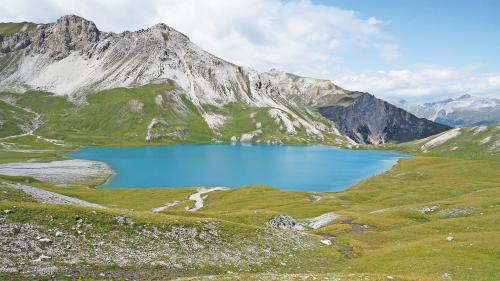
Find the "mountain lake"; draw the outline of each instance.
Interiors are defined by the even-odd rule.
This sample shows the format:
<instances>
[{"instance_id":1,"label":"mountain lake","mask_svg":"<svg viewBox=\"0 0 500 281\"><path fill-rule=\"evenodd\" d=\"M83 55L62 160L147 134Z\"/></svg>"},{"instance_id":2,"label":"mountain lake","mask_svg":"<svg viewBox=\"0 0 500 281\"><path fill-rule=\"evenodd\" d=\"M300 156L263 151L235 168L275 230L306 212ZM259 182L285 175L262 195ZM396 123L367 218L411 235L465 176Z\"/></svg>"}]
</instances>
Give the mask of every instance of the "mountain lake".
<instances>
[{"instance_id":1,"label":"mountain lake","mask_svg":"<svg viewBox=\"0 0 500 281\"><path fill-rule=\"evenodd\" d=\"M188 144L165 146L122 147L83 147L67 154L71 158L101 161L111 166L116 173L101 187L114 188L182 187L204 186L209 187L237 187L247 185L263 185L276 187L281 189L311 191L338 191L346 189L361 180L388 170L401 158L409 157L409 155L384 151L343 149L320 145L274 145L250 143L222 143L220 144Z\"/></svg>"}]
</instances>

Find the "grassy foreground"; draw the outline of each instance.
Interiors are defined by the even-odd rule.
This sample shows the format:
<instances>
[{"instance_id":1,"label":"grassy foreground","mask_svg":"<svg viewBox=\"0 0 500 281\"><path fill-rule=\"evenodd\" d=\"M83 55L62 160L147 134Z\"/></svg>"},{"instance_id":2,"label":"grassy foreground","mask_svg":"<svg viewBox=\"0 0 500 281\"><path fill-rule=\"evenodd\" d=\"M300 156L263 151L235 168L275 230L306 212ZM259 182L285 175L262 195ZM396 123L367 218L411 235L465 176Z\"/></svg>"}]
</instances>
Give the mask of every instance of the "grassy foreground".
<instances>
[{"instance_id":1,"label":"grassy foreground","mask_svg":"<svg viewBox=\"0 0 500 281\"><path fill-rule=\"evenodd\" d=\"M2 181L24 183L107 206L107 211L92 211L79 207L60 207L27 202L32 199L3 185L1 210L17 208L15 213L1 216L17 223L36 221L41 228L50 229L56 224L42 218L57 215L57 223L72 222L75 215L88 214L87 220L94 220L95 235L111 231L106 224L118 215L129 217L138 225L162 225L167 228L178 223L188 226L214 221L219 224L226 238L224 246L234 250L233 254L247 252L236 241L240 240L266 247L283 247L283 251L266 257L265 261L255 261L248 257L245 263L232 263L228 260L210 266L199 264L175 270L141 265L118 265L105 260L77 266L91 271L80 271L80 275L99 279L98 273L103 272L116 279L138 271L141 278L179 277L216 274L222 280L312 280L316 279L363 280L469 280L500 280L500 246L500 195L500 162L493 153L481 159L470 159L459 154L436 156L437 152L418 152L416 157L401 160L392 170L360 182L346 191L313 193L296 191L282 191L271 187L251 186L224 191L213 191L204 201L205 206L196 212L185 211L195 203L187 198L195 189L97 189L81 184L63 188L48 183L22 178L2 177ZM266 231L265 222L278 214L287 214L300 221L330 212L341 216L322 228L307 231L308 235L292 242L277 236L259 236ZM122 238L105 237L105 243L122 239L138 242L135 232L115 226L113 231ZM180 203L159 213L153 213L149 210L176 201ZM317 242L326 238L333 242L330 247ZM213 251L207 250L203 258L214 259ZM482 132L496 133L497 127L493 126ZM454 141L459 143L465 141L458 136ZM471 137L464 133L461 138ZM203 276L195 280L204 280Z\"/></svg>"}]
</instances>

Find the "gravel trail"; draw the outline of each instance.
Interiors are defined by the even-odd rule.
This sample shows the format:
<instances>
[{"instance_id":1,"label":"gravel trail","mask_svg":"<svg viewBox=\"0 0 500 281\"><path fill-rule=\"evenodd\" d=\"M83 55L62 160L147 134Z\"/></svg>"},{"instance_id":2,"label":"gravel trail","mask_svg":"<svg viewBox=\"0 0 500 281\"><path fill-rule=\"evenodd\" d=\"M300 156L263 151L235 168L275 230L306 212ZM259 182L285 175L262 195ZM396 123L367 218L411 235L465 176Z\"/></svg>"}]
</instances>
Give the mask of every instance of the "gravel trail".
<instances>
[{"instance_id":1,"label":"gravel trail","mask_svg":"<svg viewBox=\"0 0 500 281\"><path fill-rule=\"evenodd\" d=\"M25 185L5 182L0 182L2 184L22 191L32 196L36 200L42 203L53 204L67 204L83 206L87 207L100 208L105 208L104 206L75 198L56 193L33 187Z\"/></svg>"}]
</instances>

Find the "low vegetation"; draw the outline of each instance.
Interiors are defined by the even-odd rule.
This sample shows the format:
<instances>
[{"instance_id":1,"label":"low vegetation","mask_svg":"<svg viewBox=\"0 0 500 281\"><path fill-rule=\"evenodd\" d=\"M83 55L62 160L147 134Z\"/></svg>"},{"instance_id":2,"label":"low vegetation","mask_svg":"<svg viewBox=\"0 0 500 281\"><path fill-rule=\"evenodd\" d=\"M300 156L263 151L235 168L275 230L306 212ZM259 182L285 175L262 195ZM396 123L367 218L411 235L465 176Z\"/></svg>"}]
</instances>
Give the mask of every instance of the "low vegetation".
<instances>
[{"instance_id":1,"label":"low vegetation","mask_svg":"<svg viewBox=\"0 0 500 281\"><path fill-rule=\"evenodd\" d=\"M247 107L240 104L231 104L221 107L209 106L197 107L186 97L187 93L173 84L168 83L152 84L136 88L117 88L90 94L85 101L69 100L65 97L37 91L29 91L22 94L0 92L0 100L8 100L14 103L9 108L18 110L26 109L40 114L42 123L35 134L46 138L62 140L69 144L80 145L148 145L220 141L229 142L232 138L238 140L245 134L254 134L249 140L262 142L285 143L317 143L346 145L345 139L333 133L326 133L319 135L308 133L302 126L293 133L289 133L287 127L269 115L270 108ZM328 121L319 115L314 119L328 128ZM212 124L207 124L204 115L211 116ZM12 129L1 131L5 135L13 134ZM290 120L294 120L291 115L284 113Z\"/></svg>"},{"instance_id":2,"label":"low vegetation","mask_svg":"<svg viewBox=\"0 0 500 281\"><path fill-rule=\"evenodd\" d=\"M43 277L97 279L142 279L179 278L183 280L204 280L215 274L220 280L466 280L499 280L500 226L499 216L500 198L500 126L493 125L458 129L422 140L398 145L388 144L376 148L403 151L413 154L413 158L403 159L391 170L360 182L348 190L340 192L314 192L286 191L264 186L249 186L206 193L201 210L189 211L195 204L189 198L197 188L104 189L96 187L100 182L95 181L72 183L60 186L26 177L0 176L0 219L2 256L0 260L0 279L29 279L32 274ZM233 116L213 135L199 112L179 94L179 100L171 101L164 94L160 103L157 96L176 89L168 83L135 89L116 89L92 94L84 104L46 93L30 92L23 95L4 93L0 96L15 103L2 103L8 110L29 109L40 114L44 123L34 134L0 139L0 162L31 161L47 161L66 158L64 154L83 144L118 145L163 144L185 142L223 140L255 129L257 121L268 132L254 140L277 139L291 142L264 109L244 108L234 104L220 109L206 108L207 112ZM76 206L42 204L15 188L11 184L23 184L103 205L106 209L95 209ZM266 227L266 222L279 215L288 215L300 223L327 213L334 213L339 217L318 228L298 231ZM152 118L165 119L156 132L161 137L149 142L144 142ZM23 111L16 117L28 119L33 117ZM296 136L307 138L307 133L299 131ZM19 134L14 129L5 134ZM334 136L326 142L336 142Z\"/></svg>"},{"instance_id":3,"label":"low vegetation","mask_svg":"<svg viewBox=\"0 0 500 281\"><path fill-rule=\"evenodd\" d=\"M29 22L9 22L5 23L0 23L0 36L7 36L22 32L30 31L36 29L37 25L37 24Z\"/></svg>"}]
</instances>

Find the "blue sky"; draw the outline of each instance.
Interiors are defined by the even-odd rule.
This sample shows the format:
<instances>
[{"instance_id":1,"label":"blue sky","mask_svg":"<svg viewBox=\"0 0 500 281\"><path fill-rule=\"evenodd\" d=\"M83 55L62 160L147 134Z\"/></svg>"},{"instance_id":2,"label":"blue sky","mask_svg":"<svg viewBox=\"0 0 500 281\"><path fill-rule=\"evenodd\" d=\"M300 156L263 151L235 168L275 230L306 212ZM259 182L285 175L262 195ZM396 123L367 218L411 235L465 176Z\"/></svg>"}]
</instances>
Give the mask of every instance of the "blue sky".
<instances>
[{"instance_id":1,"label":"blue sky","mask_svg":"<svg viewBox=\"0 0 500 281\"><path fill-rule=\"evenodd\" d=\"M375 17L383 22L383 30L394 36L400 47L401 56L397 60L388 61L373 59L368 61L359 59L354 56L347 55L343 60L358 70L363 70L367 67L378 69L401 67L418 64L429 64L446 65L451 67L478 64L484 67L483 71L498 71L500 64L500 1L444 0L433 1L427 0L412 1L398 0L386 0L382 1L368 0L349 1L345 0L335 0L321 1L313 1L319 4L335 6L341 8L357 11L361 17Z\"/></svg>"},{"instance_id":2,"label":"blue sky","mask_svg":"<svg viewBox=\"0 0 500 281\"><path fill-rule=\"evenodd\" d=\"M54 22L62 15L75 14L94 21L100 30L118 32L141 29L162 22L186 34L199 46L215 55L235 63L264 71L274 68L305 76L328 79L346 89L365 91L391 101L403 99L416 103L432 101L469 94L477 96L500 97L500 57L497 53L500 45L500 1L403 0L235 0L231 1L211 0L106 0L0 0L0 21L32 21L40 23Z\"/></svg>"}]
</instances>

